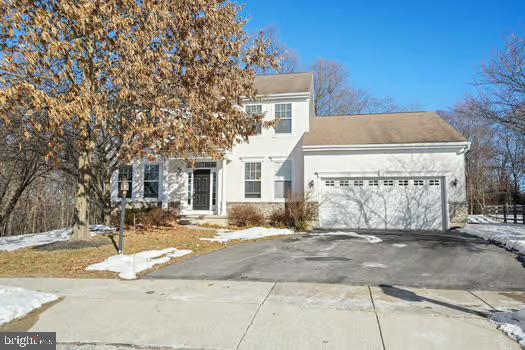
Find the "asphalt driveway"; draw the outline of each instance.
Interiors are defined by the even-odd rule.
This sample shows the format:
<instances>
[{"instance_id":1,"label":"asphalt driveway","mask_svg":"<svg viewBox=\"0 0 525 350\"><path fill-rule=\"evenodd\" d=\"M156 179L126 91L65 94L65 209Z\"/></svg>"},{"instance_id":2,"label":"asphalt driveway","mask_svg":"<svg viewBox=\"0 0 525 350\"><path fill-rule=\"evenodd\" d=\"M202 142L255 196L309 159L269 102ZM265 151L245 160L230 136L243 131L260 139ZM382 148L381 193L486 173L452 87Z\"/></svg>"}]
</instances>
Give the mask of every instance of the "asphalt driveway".
<instances>
[{"instance_id":1,"label":"asphalt driveway","mask_svg":"<svg viewBox=\"0 0 525 350\"><path fill-rule=\"evenodd\" d=\"M276 239L243 244L174 264L149 274L146 278L181 279L241 280L285 282L306 282L379 285L381 284L451 289L492 290L525 290L525 268L517 259L516 255L481 239L456 232L403 232L399 231L379 232L367 232L362 233L372 234L382 239L381 243L370 243L365 240L345 235L328 236L307 234L300 234Z\"/></svg>"}]
</instances>

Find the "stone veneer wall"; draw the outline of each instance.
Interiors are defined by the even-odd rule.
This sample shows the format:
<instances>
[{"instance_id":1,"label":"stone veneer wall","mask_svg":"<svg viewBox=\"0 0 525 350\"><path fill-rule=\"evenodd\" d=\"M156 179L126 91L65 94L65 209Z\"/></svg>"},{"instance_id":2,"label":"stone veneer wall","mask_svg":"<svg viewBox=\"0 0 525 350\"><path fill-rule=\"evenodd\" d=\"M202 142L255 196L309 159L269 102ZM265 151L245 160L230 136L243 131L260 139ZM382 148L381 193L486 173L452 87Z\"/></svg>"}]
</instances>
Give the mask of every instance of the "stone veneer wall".
<instances>
[{"instance_id":1,"label":"stone veneer wall","mask_svg":"<svg viewBox=\"0 0 525 350\"><path fill-rule=\"evenodd\" d=\"M229 212L232 207L243 205L248 205L253 206L258 208L265 217L269 217L273 211L277 210L278 209L284 209L286 203L282 202L227 202L226 206L227 208L227 212Z\"/></svg>"},{"instance_id":2,"label":"stone veneer wall","mask_svg":"<svg viewBox=\"0 0 525 350\"><path fill-rule=\"evenodd\" d=\"M449 214L451 225L452 227L457 226L464 226L468 221L468 206L467 202L449 202Z\"/></svg>"}]
</instances>

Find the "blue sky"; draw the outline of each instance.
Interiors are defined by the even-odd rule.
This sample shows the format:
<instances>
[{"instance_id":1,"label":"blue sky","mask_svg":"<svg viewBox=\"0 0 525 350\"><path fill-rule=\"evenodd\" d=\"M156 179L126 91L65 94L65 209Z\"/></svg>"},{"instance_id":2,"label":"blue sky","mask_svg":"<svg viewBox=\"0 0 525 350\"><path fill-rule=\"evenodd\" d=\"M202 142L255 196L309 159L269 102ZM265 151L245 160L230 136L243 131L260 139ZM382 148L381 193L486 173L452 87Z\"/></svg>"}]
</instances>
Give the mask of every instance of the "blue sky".
<instances>
[{"instance_id":1,"label":"blue sky","mask_svg":"<svg viewBox=\"0 0 525 350\"><path fill-rule=\"evenodd\" d=\"M525 1L461 1L381 1L245 0L246 6L243 15L251 19L247 31L252 32L271 25L277 29L281 41L298 53L301 61L301 70L307 70L315 60L322 57L344 64L349 69L352 86L367 90L377 96L389 96L402 106L416 107L420 110L433 110L450 108L467 93L473 91L472 82L482 63L487 61L503 44L505 39L512 33L525 35Z\"/></svg>"}]
</instances>

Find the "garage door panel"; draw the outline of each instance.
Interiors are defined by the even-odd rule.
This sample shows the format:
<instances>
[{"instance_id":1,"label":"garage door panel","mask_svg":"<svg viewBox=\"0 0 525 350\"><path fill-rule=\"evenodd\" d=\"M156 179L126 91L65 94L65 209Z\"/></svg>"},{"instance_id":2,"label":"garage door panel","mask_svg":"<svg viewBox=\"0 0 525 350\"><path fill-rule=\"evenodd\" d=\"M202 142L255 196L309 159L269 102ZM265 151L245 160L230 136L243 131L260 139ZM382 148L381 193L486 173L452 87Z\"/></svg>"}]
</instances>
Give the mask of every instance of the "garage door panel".
<instances>
[{"instance_id":1,"label":"garage door panel","mask_svg":"<svg viewBox=\"0 0 525 350\"><path fill-rule=\"evenodd\" d=\"M438 180L405 179L355 180L347 179L328 181L329 186L324 186L323 196L320 207L320 226L327 227L381 229L442 229L442 211L441 188Z\"/></svg>"}]
</instances>

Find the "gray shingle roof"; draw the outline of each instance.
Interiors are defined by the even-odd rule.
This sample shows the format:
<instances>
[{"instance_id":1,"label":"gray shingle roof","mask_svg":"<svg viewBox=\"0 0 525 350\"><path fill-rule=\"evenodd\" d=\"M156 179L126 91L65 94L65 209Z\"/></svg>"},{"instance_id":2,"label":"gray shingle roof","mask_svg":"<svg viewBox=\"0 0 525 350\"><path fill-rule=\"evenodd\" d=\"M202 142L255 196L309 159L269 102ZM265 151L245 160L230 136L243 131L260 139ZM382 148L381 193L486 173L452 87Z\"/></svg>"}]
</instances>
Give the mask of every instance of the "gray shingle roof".
<instances>
[{"instance_id":1,"label":"gray shingle roof","mask_svg":"<svg viewBox=\"0 0 525 350\"><path fill-rule=\"evenodd\" d=\"M313 83L313 74L308 72L306 73L291 73L285 74L263 75L259 75L255 77L254 87L255 87L259 95L281 94L286 93L296 93L309 92Z\"/></svg>"},{"instance_id":2,"label":"gray shingle roof","mask_svg":"<svg viewBox=\"0 0 525 350\"><path fill-rule=\"evenodd\" d=\"M436 112L415 112L411 113L376 114L364 115L319 117L312 118L310 124L310 132L305 133L303 145L307 146L320 145L354 145L377 144L422 143L453 142L463 142L468 141L458 131L444 120Z\"/></svg>"}]
</instances>

